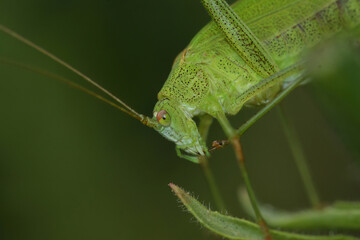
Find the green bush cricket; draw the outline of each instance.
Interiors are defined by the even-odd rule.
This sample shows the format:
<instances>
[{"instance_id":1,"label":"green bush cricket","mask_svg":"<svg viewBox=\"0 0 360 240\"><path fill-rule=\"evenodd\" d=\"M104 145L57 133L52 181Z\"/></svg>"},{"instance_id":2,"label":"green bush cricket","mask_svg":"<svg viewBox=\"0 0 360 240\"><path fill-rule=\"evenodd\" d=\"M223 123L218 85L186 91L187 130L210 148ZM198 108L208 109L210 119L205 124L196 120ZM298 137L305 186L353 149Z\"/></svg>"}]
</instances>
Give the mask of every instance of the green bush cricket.
<instances>
[{"instance_id":1,"label":"green bush cricket","mask_svg":"<svg viewBox=\"0 0 360 240\"><path fill-rule=\"evenodd\" d=\"M223 1L203 1L203 4L217 21L208 25L197 34L188 46L176 59L168 79L158 95L159 102L155 105L153 117L146 117L136 112L119 99L86 76L50 53L51 58L87 80L124 107L124 111L144 124L154 128L167 138L176 143L177 147L190 155L180 155L197 163L197 155L205 155L207 150L192 118L206 114L216 118L222 118L225 114L236 115L244 104L255 105L265 105L280 91L282 82L285 77L300 74L299 66L294 65L301 60L303 50L312 47L327 36L335 34L345 27L350 28L357 25L359 21L359 5L357 0L343 1L320 0L316 1L303 2L293 1L276 1L269 3L265 1L239 1L233 6L233 10ZM45 54L49 53L8 29L2 26L1 30L13 35ZM258 84L263 80L288 67L283 75L266 83ZM286 15L293 21L277 20ZM297 8L296 14L288 15Z\"/></svg>"},{"instance_id":2,"label":"green bush cricket","mask_svg":"<svg viewBox=\"0 0 360 240\"><path fill-rule=\"evenodd\" d=\"M142 122L146 125L153 127L166 137L176 143L178 155L194 162L198 161L198 155L207 155L208 151L195 123L192 118L196 116L211 115L219 120L229 138L234 137L234 131L225 119L225 114L236 114L244 104L261 105L265 104L275 97L282 88L282 81L292 75L296 76L301 73L300 67L296 64L301 58L301 54L304 48L312 46L323 39L325 35L336 33L346 26L352 26L358 24L359 18L359 1L310 1L306 4L295 1L285 1L274 2L269 6L260 1L241 1L234 5L234 9L242 21L229 20L229 16L236 18L223 2L203 1L215 19L219 19L218 25L224 27L221 32L215 22L207 26L196 36L190 44L178 57L167 81L159 94L159 101L155 107L153 117L149 118L137 113L119 100L115 100L125 107L125 111ZM288 21L277 22L281 14L273 18L267 11L272 7L278 12L280 6L286 6L283 15L295 9L299 11L299 15ZM285 70L276 78L269 78L280 70ZM276 24L275 31L268 26ZM247 8L255 8L250 11L243 11ZM234 32L238 33L237 37L232 37ZM7 28L1 28L11 34ZM224 16L220 15L229 10ZM214 10L218 6L220 11ZM261 81L268 78L270 81ZM224 5L215 5L219 3Z\"/></svg>"}]
</instances>

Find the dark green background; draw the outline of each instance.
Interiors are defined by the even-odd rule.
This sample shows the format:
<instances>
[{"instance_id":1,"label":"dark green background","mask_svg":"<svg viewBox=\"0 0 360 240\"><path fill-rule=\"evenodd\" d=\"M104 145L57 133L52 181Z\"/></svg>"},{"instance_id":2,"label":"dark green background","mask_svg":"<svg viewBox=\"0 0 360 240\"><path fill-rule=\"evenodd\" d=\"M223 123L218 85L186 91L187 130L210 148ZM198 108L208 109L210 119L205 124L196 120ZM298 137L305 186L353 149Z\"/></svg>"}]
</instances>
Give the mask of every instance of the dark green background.
<instances>
[{"instance_id":1,"label":"dark green background","mask_svg":"<svg viewBox=\"0 0 360 240\"><path fill-rule=\"evenodd\" d=\"M173 182L192 192L204 203L214 208L213 202L200 167L177 157L172 143L113 108L89 96L56 81L10 66L0 64L0 239L167 239L216 239L202 228L180 205L166 184ZM162 0L155 1L141 0L136 1L30 0L0 0L0 23L15 30L74 66L114 93L139 112L150 115L158 92L166 79L174 58L209 19L199 0L174 1ZM315 181L324 202L331 202L337 199L348 200L360 200L360 170L354 156L347 149L314 98L310 85L297 90L286 99L285 105L299 132ZM250 176L259 199L280 208L292 210L304 208L309 205L282 131L276 111L272 111L249 130L242 138ZM214 154L211 164L231 215L245 217L236 199L236 190L242 182L230 147ZM0 33L0 56L39 67L85 84L81 79L45 57L4 34ZM255 110L245 110L232 120L237 127L252 114ZM224 136L216 123L210 135L210 139L220 139Z\"/></svg>"}]
</instances>

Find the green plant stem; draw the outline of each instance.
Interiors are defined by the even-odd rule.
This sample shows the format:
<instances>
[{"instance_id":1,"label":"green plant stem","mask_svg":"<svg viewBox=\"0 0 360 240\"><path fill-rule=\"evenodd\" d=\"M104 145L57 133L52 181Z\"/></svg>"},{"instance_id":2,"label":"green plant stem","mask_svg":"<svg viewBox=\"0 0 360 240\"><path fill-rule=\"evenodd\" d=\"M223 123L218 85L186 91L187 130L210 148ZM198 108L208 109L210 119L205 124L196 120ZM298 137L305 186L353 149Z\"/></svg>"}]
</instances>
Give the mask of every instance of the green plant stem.
<instances>
[{"instance_id":1,"label":"green plant stem","mask_svg":"<svg viewBox=\"0 0 360 240\"><path fill-rule=\"evenodd\" d=\"M310 202L313 207L316 208L320 207L320 203L319 196L313 183L309 168L307 164L305 155L295 129L293 125L285 113L283 106L280 104L278 108L278 112L281 120L285 135L286 135L291 150L296 164L303 182L306 191Z\"/></svg>"},{"instance_id":2,"label":"green plant stem","mask_svg":"<svg viewBox=\"0 0 360 240\"><path fill-rule=\"evenodd\" d=\"M226 210L226 206L222 198L212 172L210 166L209 168L209 163L207 158L204 156L203 156L199 158L199 162L203 170L208 183L216 205L219 210L223 212L227 211Z\"/></svg>"}]
</instances>

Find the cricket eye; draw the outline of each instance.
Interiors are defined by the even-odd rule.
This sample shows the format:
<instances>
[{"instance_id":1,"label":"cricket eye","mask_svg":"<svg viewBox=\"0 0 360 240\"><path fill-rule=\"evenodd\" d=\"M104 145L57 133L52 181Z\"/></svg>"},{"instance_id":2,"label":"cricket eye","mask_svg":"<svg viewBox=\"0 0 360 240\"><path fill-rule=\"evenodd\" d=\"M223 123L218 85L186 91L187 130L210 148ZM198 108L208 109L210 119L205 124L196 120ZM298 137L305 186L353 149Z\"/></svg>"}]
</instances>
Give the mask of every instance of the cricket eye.
<instances>
[{"instance_id":1,"label":"cricket eye","mask_svg":"<svg viewBox=\"0 0 360 240\"><path fill-rule=\"evenodd\" d=\"M165 126L169 126L171 122L171 120L170 116L167 111L163 110L162 110L158 112L156 117L158 122L162 125Z\"/></svg>"}]
</instances>

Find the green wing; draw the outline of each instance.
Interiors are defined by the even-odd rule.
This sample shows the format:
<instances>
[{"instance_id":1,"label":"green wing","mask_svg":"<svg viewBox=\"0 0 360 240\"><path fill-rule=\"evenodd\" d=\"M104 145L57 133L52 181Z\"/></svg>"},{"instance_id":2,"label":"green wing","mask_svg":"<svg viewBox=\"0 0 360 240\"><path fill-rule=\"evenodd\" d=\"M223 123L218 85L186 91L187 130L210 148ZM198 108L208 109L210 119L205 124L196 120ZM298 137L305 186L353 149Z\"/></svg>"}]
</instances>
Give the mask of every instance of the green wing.
<instances>
[{"instance_id":1,"label":"green wing","mask_svg":"<svg viewBox=\"0 0 360 240\"><path fill-rule=\"evenodd\" d=\"M270 0L272 1L264 0L247 0L245 1L238 1L232 6L234 10L260 40L266 40L278 35L297 24L314 15L318 12L334 2L334 0Z\"/></svg>"}]
</instances>

